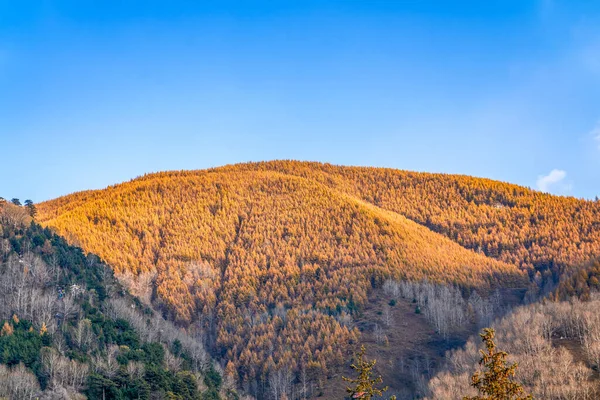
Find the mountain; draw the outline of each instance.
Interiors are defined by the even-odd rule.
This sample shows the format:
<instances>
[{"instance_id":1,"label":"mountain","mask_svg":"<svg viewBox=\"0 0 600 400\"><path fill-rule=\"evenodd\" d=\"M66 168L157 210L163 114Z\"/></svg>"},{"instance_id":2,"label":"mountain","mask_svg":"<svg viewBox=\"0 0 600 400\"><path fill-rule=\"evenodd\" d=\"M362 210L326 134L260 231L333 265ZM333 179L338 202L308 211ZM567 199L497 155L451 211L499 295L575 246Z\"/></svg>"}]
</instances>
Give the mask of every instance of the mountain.
<instances>
[{"instance_id":1,"label":"mountain","mask_svg":"<svg viewBox=\"0 0 600 400\"><path fill-rule=\"evenodd\" d=\"M98 257L68 244L63 238L32 222L26 209L2 201L0 210L0 399L115 399L132 398L217 399L232 392L222 385L222 379L200 342L182 332L126 292L114 277L110 268Z\"/></svg>"},{"instance_id":2,"label":"mountain","mask_svg":"<svg viewBox=\"0 0 600 400\"><path fill-rule=\"evenodd\" d=\"M327 165L296 163L267 163L234 166L211 170L152 174L103 190L78 193L38 205L39 221L86 249L102 256L120 276L139 275L150 285L137 290L152 293L151 298L170 317L182 326L199 325L206 331L206 342L214 344L214 353L229 362L227 372L244 384L257 381L272 371L310 369L312 375L326 374L342 362L348 345L358 340L358 331L349 328L345 321L366 302L368 292L388 278L418 280L457 284L468 290L487 290L493 287L526 287L527 276L515 266L467 249L373 199L366 193L358 195L361 179L350 180L352 170L362 171L364 175L382 176L382 184L390 170L336 168L338 175L325 172ZM418 200L423 207L432 202L427 195Z\"/></svg>"},{"instance_id":3,"label":"mountain","mask_svg":"<svg viewBox=\"0 0 600 400\"><path fill-rule=\"evenodd\" d=\"M494 288L526 288L531 280L549 291L562 277L573 273L600 253L600 203L548 195L514 185L473 177L290 161L277 161L234 165L200 171L180 171L151 174L109 188L72 194L39 205L39 222L106 260L132 292L161 309L164 315L181 326L203 332L203 339L214 355L227 364L226 375L255 394L267 379L291 379L292 372L306 371L312 381L334 374L352 345L360 340L360 332L352 326L352 317L365 306L369 293L388 278L458 285L466 295L474 290L484 294Z\"/></svg>"}]
</instances>

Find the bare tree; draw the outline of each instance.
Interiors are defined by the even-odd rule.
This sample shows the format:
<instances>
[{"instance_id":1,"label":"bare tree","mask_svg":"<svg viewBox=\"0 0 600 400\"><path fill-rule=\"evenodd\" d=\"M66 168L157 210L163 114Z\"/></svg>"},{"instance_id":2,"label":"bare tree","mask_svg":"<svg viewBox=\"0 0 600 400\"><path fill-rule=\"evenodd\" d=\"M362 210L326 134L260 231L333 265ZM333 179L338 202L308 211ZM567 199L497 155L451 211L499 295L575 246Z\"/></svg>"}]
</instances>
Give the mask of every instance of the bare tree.
<instances>
[{"instance_id":1,"label":"bare tree","mask_svg":"<svg viewBox=\"0 0 600 400\"><path fill-rule=\"evenodd\" d=\"M24 207L20 207L9 203L4 203L0 208L0 222L10 226L15 227L25 225L30 222L31 219L28 212Z\"/></svg>"},{"instance_id":2,"label":"bare tree","mask_svg":"<svg viewBox=\"0 0 600 400\"><path fill-rule=\"evenodd\" d=\"M47 347L43 347L41 354L41 361L45 371L49 378L49 380L53 385L55 382L58 374L59 364L61 357L59 353L55 349Z\"/></svg>"},{"instance_id":3,"label":"bare tree","mask_svg":"<svg viewBox=\"0 0 600 400\"><path fill-rule=\"evenodd\" d=\"M597 399L597 388L590 379L594 371L585 364L575 361L571 352L563 347L555 347L551 341L554 335L582 342L581 346L592 365L597 365L596 352L596 345L599 341L593 334L600 318L594 310L600 308L600 299L593 298L588 304L577 301L557 303L535 304L517 308L493 325L497 333L498 344L509 353L513 361L519 363L516 378L534 397L553 400L572 399ZM462 397L473 394L469 384L469 379L478 367L478 347L471 338L464 348L448 353L446 367L430 381L428 398L432 400ZM475 306L484 302L474 297L470 303Z\"/></svg>"},{"instance_id":4,"label":"bare tree","mask_svg":"<svg viewBox=\"0 0 600 400\"><path fill-rule=\"evenodd\" d=\"M168 369L171 370L175 371L179 371L183 362L182 359L176 356L165 347L165 363Z\"/></svg>"},{"instance_id":5,"label":"bare tree","mask_svg":"<svg viewBox=\"0 0 600 400\"><path fill-rule=\"evenodd\" d=\"M76 318L80 311L80 308L76 301L76 294L70 291L60 300L58 307L62 321L66 321L72 318ZM67 324L62 324L63 329L66 329Z\"/></svg>"},{"instance_id":6,"label":"bare tree","mask_svg":"<svg viewBox=\"0 0 600 400\"><path fill-rule=\"evenodd\" d=\"M144 363L135 361L132 361L127 364L127 371L130 376L139 379L143 377L145 372L145 367Z\"/></svg>"},{"instance_id":7,"label":"bare tree","mask_svg":"<svg viewBox=\"0 0 600 400\"><path fill-rule=\"evenodd\" d=\"M285 400L291 398L292 382L293 382L292 377L293 377L292 373L290 369L286 367L281 367L273 371L269 374L269 387L274 400Z\"/></svg>"},{"instance_id":8,"label":"bare tree","mask_svg":"<svg viewBox=\"0 0 600 400\"><path fill-rule=\"evenodd\" d=\"M54 333L55 324L53 322L57 307L57 299L55 295L44 293L36 294L34 299L32 299L33 307L33 322L39 329L44 323L50 329L50 333Z\"/></svg>"},{"instance_id":9,"label":"bare tree","mask_svg":"<svg viewBox=\"0 0 600 400\"><path fill-rule=\"evenodd\" d=\"M92 364L95 372L99 372L103 373L109 377L115 376L119 368L118 362L116 358L119 353L119 347L116 345L111 345L107 347L105 354L98 354L94 356Z\"/></svg>"},{"instance_id":10,"label":"bare tree","mask_svg":"<svg viewBox=\"0 0 600 400\"><path fill-rule=\"evenodd\" d=\"M38 397L40 392L40 387L37 379L23 364L19 364L11 369L4 365L0 365L0 398L13 399L27 399L32 400Z\"/></svg>"},{"instance_id":11,"label":"bare tree","mask_svg":"<svg viewBox=\"0 0 600 400\"><path fill-rule=\"evenodd\" d=\"M382 313L382 319L385 326L389 328L393 323L393 316L391 310L392 309L388 306L385 306Z\"/></svg>"},{"instance_id":12,"label":"bare tree","mask_svg":"<svg viewBox=\"0 0 600 400\"><path fill-rule=\"evenodd\" d=\"M0 251L1 251L4 258L6 258L10 253L12 249L12 247L8 239L4 239L0 240Z\"/></svg>"},{"instance_id":13,"label":"bare tree","mask_svg":"<svg viewBox=\"0 0 600 400\"><path fill-rule=\"evenodd\" d=\"M92 330L92 322L88 319L81 319L73 329L73 336L75 343L79 349L85 352L86 351L90 350L91 345L94 343L94 339L95 337Z\"/></svg>"},{"instance_id":14,"label":"bare tree","mask_svg":"<svg viewBox=\"0 0 600 400\"><path fill-rule=\"evenodd\" d=\"M127 288L130 293L137 297L146 304L151 304L154 282L156 278L156 271L151 271L135 275L129 271L125 271L117 276L120 283Z\"/></svg>"},{"instance_id":15,"label":"bare tree","mask_svg":"<svg viewBox=\"0 0 600 400\"><path fill-rule=\"evenodd\" d=\"M379 344L383 344L387 343L388 339L383 330L379 324L376 324L373 331L374 337L377 343Z\"/></svg>"},{"instance_id":16,"label":"bare tree","mask_svg":"<svg viewBox=\"0 0 600 400\"><path fill-rule=\"evenodd\" d=\"M310 396L309 389L309 381L307 371L306 363L302 361L302 365L300 371L300 395L302 399L306 399Z\"/></svg>"}]
</instances>

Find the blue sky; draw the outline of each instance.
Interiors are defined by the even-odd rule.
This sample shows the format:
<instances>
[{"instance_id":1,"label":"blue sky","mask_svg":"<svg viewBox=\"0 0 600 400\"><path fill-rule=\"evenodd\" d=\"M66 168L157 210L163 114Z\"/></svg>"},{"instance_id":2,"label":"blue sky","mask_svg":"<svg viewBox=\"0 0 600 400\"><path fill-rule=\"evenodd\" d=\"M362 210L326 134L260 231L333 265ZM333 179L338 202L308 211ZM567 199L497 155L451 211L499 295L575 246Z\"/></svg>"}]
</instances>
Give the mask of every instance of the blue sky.
<instances>
[{"instance_id":1,"label":"blue sky","mask_svg":"<svg viewBox=\"0 0 600 400\"><path fill-rule=\"evenodd\" d=\"M250 1L54 1L0 0L0 153L4 166L0 186L0 196L40 201L79 190L99 188L154 171L178 169L199 169L238 162L277 159L315 160L340 164L382 166L413 170L467 174L508 181L558 194L590 198L600 194L600 1L530 1Z\"/></svg>"}]
</instances>

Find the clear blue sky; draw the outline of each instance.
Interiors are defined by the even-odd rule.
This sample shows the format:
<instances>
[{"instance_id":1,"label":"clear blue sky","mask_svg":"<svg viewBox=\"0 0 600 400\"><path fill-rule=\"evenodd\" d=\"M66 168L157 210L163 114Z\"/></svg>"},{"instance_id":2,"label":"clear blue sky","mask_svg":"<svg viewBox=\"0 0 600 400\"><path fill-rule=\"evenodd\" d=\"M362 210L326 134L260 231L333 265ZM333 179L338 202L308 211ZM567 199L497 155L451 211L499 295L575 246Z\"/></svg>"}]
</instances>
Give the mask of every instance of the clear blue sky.
<instances>
[{"instance_id":1,"label":"clear blue sky","mask_svg":"<svg viewBox=\"0 0 600 400\"><path fill-rule=\"evenodd\" d=\"M563 194L589 198L600 194L600 73L600 1L521 0L509 1L238 1L54 1L0 0L0 154L4 171L0 179L0 196L40 201L79 190L104 187L148 172L177 169L198 169L252 160L291 159L324 161L340 164L384 166L412 170L457 173L488 177Z\"/></svg>"}]
</instances>

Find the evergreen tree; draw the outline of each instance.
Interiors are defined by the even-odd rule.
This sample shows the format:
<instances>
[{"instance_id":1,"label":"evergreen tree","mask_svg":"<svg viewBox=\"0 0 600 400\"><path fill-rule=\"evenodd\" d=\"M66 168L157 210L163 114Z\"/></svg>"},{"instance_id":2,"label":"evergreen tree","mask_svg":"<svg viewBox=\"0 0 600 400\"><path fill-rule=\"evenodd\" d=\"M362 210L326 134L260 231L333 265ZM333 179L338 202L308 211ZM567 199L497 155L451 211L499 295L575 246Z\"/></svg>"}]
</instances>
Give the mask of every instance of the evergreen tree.
<instances>
[{"instance_id":1,"label":"evergreen tree","mask_svg":"<svg viewBox=\"0 0 600 400\"><path fill-rule=\"evenodd\" d=\"M27 199L29 200L25 200L24 204L26 208L27 208L30 215L33 219L37 214L37 210L33 202L34 201Z\"/></svg>"},{"instance_id":2,"label":"evergreen tree","mask_svg":"<svg viewBox=\"0 0 600 400\"><path fill-rule=\"evenodd\" d=\"M386 387L379 389L375 386L383 382L381 375L373 379L373 369L376 363L376 360L370 361L365 360L364 358L366 350L363 344L360 351L356 356L356 361L351 366L352 369L358 372L358 377L352 378L342 377L343 380L354 385L345 389L352 399L370 400L372 398L382 396L383 394L388 388ZM389 400L395 400L396 396L392 396Z\"/></svg>"},{"instance_id":3,"label":"evergreen tree","mask_svg":"<svg viewBox=\"0 0 600 400\"><path fill-rule=\"evenodd\" d=\"M472 377L471 385L477 389L480 394L474 397L464 397L463 400L532 400L532 395L525 395L523 388L520 384L514 381L514 377L518 366L516 363L508 365L506 359L508 354L497 349L494 341L495 333L494 329L486 328L480 336L485 344L487 350L480 350L482 357L479 363L487 370L483 374L477 371Z\"/></svg>"}]
</instances>

